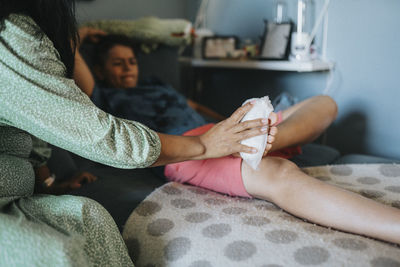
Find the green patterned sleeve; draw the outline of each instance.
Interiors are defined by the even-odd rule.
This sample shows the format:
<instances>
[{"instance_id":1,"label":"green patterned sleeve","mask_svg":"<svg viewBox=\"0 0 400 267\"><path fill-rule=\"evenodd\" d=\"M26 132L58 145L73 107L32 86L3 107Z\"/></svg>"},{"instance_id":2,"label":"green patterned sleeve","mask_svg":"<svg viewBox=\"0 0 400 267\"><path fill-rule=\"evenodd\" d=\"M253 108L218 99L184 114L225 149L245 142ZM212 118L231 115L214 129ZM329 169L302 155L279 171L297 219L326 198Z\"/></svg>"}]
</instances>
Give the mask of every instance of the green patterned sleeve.
<instances>
[{"instance_id":1,"label":"green patterned sleeve","mask_svg":"<svg viewBox=\"0 0 400 267\"><path fill-rule=\"evenodd\" d=\"M20 15L12 15L5 22L5 28L0 34L0 123L4 123L26 131L47 142L92 160L108 165L121 168L140 168L147 167L156 161L159 156L161 148L159 137L154 131L139 123L118 118L104 112L96 107L84 93L77 87L72 79L65 78L65 67L60 60L58 54L51 41L45 35L42 39L37 37L38 26L28 17Z\"/></svg>"}]
</instances>

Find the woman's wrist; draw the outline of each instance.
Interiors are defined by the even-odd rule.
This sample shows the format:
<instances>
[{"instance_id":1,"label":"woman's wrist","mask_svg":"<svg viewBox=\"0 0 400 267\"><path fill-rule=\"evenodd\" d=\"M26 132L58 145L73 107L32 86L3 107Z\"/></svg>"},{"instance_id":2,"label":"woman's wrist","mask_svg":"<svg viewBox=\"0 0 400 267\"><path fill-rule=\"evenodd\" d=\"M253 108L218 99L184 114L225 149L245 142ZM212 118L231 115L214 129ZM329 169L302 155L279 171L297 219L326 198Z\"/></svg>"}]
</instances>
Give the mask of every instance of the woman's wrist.
<instances>
[{"instance_id":1,"label":"woman's wrist","mask_svg":"<svg viewBox=\"0 0 400 267\"><path fill-rule=\"evenodd\" d=\"M158 133L161 143L161 152L159 157L155 163L151 166L158 166L173 163L190 160L194 160L203 159L205 156L206 148L199 136L178 136L162 134Z\"/></svg>"},{"instance_id":2,"label":"woman's wrist","mask_svg":"<svg viewBox=\"0 0 400 267\"><path fill-rule=\"evenodd\" d=\"M201 140L201 136L191 136L187 138L191 138L193 143L191 145L191 155L187 155L193 157L189 160L197 160L204 159L207 151L206 145L204 144L202 138Z\"/></svg>"}]
</instances>

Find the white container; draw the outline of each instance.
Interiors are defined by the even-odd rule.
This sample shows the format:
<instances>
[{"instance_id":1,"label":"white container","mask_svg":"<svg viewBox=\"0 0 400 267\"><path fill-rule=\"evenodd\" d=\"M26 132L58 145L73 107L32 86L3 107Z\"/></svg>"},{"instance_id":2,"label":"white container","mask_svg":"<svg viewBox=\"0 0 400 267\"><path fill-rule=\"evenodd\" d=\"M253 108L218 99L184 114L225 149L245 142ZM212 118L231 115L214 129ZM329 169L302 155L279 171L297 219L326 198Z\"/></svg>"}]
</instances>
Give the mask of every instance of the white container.
<instances>
[{"instance_id":1,"label":"white container","mask_svg":"<svg viewBox=\"0 0 400 267\"><path fill-rule=\"evenodd\" d=\"M310 36L307 32L303 32L300 34L296 33L298 32L293 32L291 36L291 51L289 59L293 61L308 61L311 59L310 54Z\"/></svg>"},{"instance_id":2,"label":"white container","mask_svg":"<svg viewBox=\"0 0 400 267\"><path fill-rule=\"evenodd\" d=\"M274 17L274 22L278 24L283 23L288 21L287 11L288 9L287 2L284 0L276 0L275 5L273 17Z\"/></svg>"},{"instance_id":3,"label":"white container","mask_svg":"<svg viewBox=\"0 0 400 267\"><path fill-rule=\"evenodd\" d=\"M291 38L291 49L290 60L305 61L309 61L310 58L311 32L314 26L315 20L314 15L315 17L314 2L311 0L297 0L297 15L296 32L293 32Z\"/></svg>"}]
</instances>

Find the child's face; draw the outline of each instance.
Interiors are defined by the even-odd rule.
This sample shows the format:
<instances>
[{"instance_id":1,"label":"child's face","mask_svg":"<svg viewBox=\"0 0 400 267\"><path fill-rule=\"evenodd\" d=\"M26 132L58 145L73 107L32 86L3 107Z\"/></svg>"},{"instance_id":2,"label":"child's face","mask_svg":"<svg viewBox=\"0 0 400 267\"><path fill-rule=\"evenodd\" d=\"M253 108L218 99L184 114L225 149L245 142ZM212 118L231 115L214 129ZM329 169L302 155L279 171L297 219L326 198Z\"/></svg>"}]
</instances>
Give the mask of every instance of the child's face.
<instances>
[{"instance_id":1,"label":"child's face","mask_svg":"<svg viewBox=\"0 0 400 267\"><path fill-rule=\"evenodd\" d=\"M138 67L135 55L132 48L126 46L120 45L116 45L108 51L108 55L104 65L102 69L98 73L99 78L106 82L107 85L115 88L119 88L124 89L131 88L136 86L138 81Z\"/></svg>"}]
</instances>

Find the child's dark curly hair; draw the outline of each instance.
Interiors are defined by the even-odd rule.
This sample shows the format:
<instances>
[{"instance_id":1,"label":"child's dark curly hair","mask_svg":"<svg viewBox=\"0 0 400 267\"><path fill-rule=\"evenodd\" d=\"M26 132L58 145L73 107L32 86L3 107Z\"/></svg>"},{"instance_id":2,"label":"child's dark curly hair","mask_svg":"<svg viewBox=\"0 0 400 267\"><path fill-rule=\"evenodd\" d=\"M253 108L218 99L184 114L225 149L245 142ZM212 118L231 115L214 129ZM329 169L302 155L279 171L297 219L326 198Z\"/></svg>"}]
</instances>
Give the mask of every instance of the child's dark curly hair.
<instances>
[{"instance_id":1,"label":"child's dark curly hair","mask_svg":"<svg viewBox=\"0 0 400 267\"><path fill-rule=\"evenodd\" d=\"M120 45L124 46L129 47L135 52L139 51L139 46L137 42L136 42L132 39L124 35L108 34L110 35L101 36L100 35L99 40L95 45L95 47L92 61L94 65L104 66L109 50L116 45Z\"/></svg>"}]
</instances>

